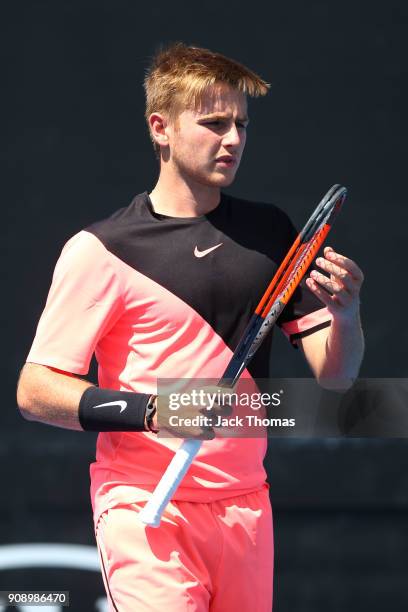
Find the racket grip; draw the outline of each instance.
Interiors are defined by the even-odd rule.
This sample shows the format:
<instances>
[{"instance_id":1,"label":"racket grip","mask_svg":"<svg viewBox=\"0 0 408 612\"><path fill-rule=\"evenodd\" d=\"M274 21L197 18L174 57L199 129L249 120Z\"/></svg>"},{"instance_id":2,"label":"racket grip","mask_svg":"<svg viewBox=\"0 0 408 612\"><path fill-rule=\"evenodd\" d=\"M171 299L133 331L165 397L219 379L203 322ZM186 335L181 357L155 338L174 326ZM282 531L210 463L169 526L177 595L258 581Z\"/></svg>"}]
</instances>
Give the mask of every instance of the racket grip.
<instances>
[{"instance_id":1,"label":"racket grip","mask_svg":"<svg viewBox=\"0 0 408 612\"><path fill-rule=\"evenodd\" d=\"M201 446L203 440L189 439L183 442L171 461L158 484L152 494L149 500L139 514L139 519L148 526L153 527L159 527L162 515L165 508L171 499L185 475L193 460Z\"/></svg>"}]
</instances>

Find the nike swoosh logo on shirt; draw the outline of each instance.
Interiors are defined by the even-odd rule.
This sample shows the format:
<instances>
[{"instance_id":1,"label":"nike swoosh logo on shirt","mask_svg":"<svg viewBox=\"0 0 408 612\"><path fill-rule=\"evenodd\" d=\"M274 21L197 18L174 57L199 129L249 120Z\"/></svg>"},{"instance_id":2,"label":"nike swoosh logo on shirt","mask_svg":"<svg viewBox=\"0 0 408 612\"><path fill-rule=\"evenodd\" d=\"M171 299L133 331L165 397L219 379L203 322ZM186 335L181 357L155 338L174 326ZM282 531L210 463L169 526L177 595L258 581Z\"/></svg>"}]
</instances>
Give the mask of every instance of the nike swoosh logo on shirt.
<instances>
[{"instance_id":1,"label":"nike swoosh logo on shirt","mask_svg":"<svg viewBox=\"0 0 408 612\"><path fill-rule=\"evenodd\" d=\"M109 402L94 406L93 408L98 408L112 406L118 406L122 409L120 409L120 413L121 413L125 410L127 406L127 402L125 401L111 401L113 402Z\"/></svg>"},{"instance_id":2,"label":"nike swoosh logo on shirt","mask_svg":"<svg viewBox=\"0 0 408 612\"><path fill-rule=\"evenodd\" d=\"M194 255L198 258L204 257L205 256L214 250L220 247L223 243L219 243L219 244L202 251L199 251L198 247L196 246L194 250Z\"/></svg>"}]
</instances>

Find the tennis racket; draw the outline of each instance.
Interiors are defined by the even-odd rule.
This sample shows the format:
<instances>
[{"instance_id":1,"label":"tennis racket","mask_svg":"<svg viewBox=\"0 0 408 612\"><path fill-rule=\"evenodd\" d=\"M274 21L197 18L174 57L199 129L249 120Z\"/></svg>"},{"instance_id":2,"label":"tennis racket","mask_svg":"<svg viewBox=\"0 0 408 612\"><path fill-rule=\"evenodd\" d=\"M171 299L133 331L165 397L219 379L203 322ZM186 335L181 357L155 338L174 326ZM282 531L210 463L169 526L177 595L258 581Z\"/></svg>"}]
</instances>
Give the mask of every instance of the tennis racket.
<instances>
[{"instance_id":1,"label":"tennis racket","mask_svg":"<svg viewBox=\"0 0 408 612\"><path fill-rule=\"evenodd\" d=\"M272 279L249 322L237 347L219 383L221 387L233 387L290 299L315 257L331 228L335 218L343 205L347 192L346 188L335 184L323 198L301 231ZM174 494L201 446L203 440L189 439L183 442L167 468L151 497L139 515L140 520L145 524L152 527L159 527L163 511Z\"/></svg>"}]
</instances>

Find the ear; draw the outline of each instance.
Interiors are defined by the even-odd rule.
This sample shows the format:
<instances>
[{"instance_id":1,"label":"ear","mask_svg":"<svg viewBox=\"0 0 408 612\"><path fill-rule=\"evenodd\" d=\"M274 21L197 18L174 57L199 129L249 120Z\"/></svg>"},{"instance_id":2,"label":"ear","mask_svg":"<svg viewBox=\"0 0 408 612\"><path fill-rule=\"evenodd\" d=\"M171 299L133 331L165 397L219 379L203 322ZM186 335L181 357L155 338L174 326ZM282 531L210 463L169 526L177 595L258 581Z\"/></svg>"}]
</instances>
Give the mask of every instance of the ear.
<instances>
[{"instance_id":1,"label":"ear","mask_svg":"<svg viewBox=\"0 0 408 612\"><path fill-rule=\"evenodd\" d=\"M168 122L166 118L160 113L152 113L149 117L149 125L152 136L155 142L161 147L168 146L168 136L167 132L168 126Z\"/></svg>"}]
</instances>

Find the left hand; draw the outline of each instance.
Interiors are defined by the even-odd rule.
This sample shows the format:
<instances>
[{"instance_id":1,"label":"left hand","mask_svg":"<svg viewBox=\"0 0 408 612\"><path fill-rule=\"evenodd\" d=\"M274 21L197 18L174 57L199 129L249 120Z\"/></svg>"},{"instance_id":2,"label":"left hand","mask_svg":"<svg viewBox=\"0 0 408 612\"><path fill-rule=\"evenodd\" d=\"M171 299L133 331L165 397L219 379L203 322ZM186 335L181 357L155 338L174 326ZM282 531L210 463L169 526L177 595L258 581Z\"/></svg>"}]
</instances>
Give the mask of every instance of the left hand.
<instances>
[{"instance_id":1,"label":"left hand","mask_svg":"<svg viewBox=\"0 0 408 612\"><path fill-rule=\"evenodd\" d=\"M326 275L316 270L312 271L306 281L308 287L327 307L335 318L347 321L354 319L359 316L360 291L364 278L362 271L356 263L350 259L336 252L330 247L324 247L324 257L317 258L316 265L328 274Z\"/></svg>"}]
</instances>

